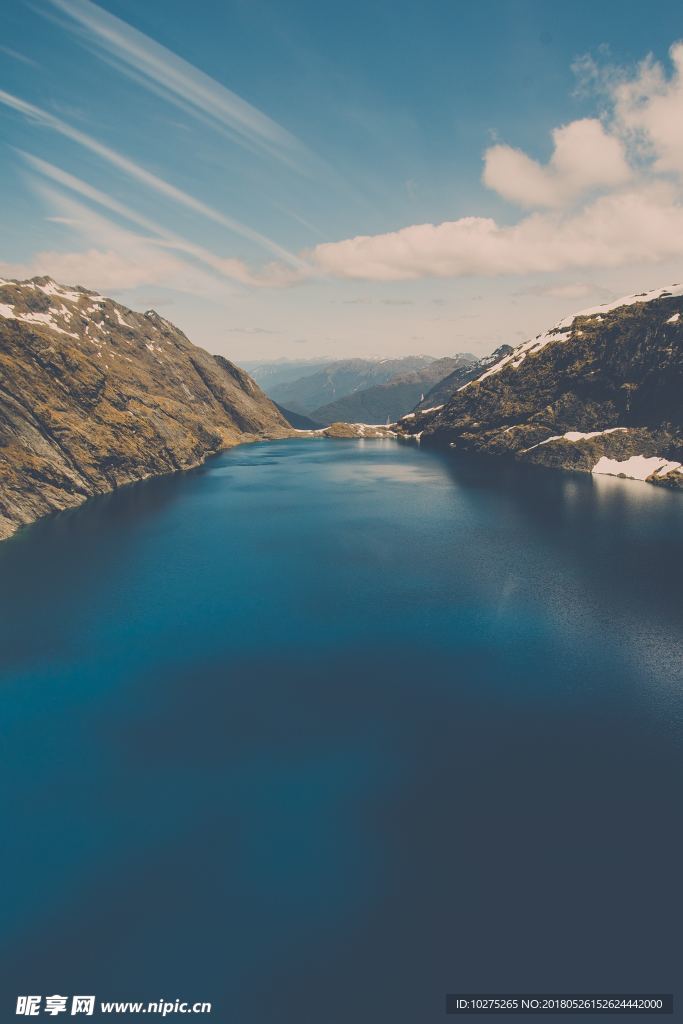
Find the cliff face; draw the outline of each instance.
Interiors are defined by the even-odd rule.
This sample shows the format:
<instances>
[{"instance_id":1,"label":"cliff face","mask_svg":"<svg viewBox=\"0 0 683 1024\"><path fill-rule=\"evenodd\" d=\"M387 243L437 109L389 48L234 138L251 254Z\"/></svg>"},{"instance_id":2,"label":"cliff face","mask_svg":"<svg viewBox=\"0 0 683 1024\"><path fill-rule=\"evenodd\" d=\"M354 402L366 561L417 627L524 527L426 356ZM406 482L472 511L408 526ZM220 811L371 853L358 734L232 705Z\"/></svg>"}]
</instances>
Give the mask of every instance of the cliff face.
<instances>
[{"instance_id":1,"label":"cliff face","mask_svg":"<svg viewBox=\"0 0 683 1024\"><path fill-rule=\"evenodd\" d=\"M286 436L293 432L279 411L249 376L227 360L194 346L182 332L152 310L142 315L85 289L62 287L47 277L24 282L0 281L0 538L7 537L18 527L52 511L76 506L88 497L149 476L194 466L212 453L245 440Z\"/></svg>"},{"instance_id":2,"label":"cliff face","mask_svg":"<svg viewBox=\"0 0 683 1024\"><path fill-rule=\"evenodd\" d=\"M509 352L472 381L463 385L441 408L411 414L397 426L405 436L419 436L422 443L503 456L550 467L625 476L671 486L683 486L683 285L634 296L569 317L547 332Z\"/></svg>"}]
</instances>

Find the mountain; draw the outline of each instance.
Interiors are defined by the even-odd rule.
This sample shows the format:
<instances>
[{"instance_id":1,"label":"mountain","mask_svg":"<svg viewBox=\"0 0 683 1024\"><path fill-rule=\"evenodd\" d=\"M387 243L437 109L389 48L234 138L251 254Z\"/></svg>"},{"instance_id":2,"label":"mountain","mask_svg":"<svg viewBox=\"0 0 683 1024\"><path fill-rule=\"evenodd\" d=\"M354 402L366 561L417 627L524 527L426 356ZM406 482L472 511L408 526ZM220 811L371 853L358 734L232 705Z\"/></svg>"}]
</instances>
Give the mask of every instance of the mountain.
<instances>
[{"instance_id":1,"label":"mountain","mask_svg":"<svg viewBox=\"0 0 683 1024\"><path fill-rule=\"evenodd\" d=\"M442 408L412 413L402 419L397 429L406 436L415 436L424 444L514 458L525 463L598 474L620 475L670 486L683 486L683 284L634 295L567 317L547 332L512 350L455 393Z\"/></svg>"},{"instance_id":2,"label":"mountain","mask_svg":"<svg viewBox=\"0 0 683 1024\"><path fill-rule=\"evenodd\" d=\"M291 411L274 403L287 422L294 428L300 430L316 430L323 426L322 424L306 416Z\"/></svg>"},{"instance_id":3,"label":"mountain","mask_svg":"<svg viewBox=\"0 0 683 1024\"><path fill-rule=\"evenodd\" d=\"M445 377L440 380L427 392L422 400L415 406L416 410L425 411L444 404L449 400L462 385L478 377L489 367L513 351L512 346L502 345L491 354L480 359L470 356Z\"/></svg>"},{"instance_id":4,"label":"mountain","mask_svg":"<svg viewBox=\"0 0 683 1024\"><path fill-rule=\"evenodd\" d=\"M280 405L294 412L312 416L319 407L362 389L389 382L396 374L420 369L435 361L431 356L410 356L405 358L376 360L352 359L335 361L293 380L273 385L266 385L269 396Z\"/></svg>"},{"instance_id":5,"label":"mountain","mask_svg":"<svg viewBox=\"0 0 683 1024\"><path fill-rule=\"evenodd\" d=\"M243 366L264 391L268 393L270 389L284 383L288 383L313 374L317 372L329 364L329 360L322 358L307 360L295 360L283 358L269 362L243 362Z\"/></svg>"},{"instance_id":6,"label":"mountain","mask_svg":"<svg viewBox=\"0 0 683 1024\"><path fill-rule=\"evenodd\" d=\"M420 369L395 374L388 382L359 390L316 409L311 414L314 419L324 424L341 421L352 423L383 423L388 419L393 422L406 412L413 409L423 394L444 378L467 369L476 363L476 358L468 353L449 358L436 359Z\"/></svg>"},{"instance_id":7,"label":"mountain","mask_svg":"<svg viewBox=\"0 0 683 1024\"><path fill-rule=\"evenodd\" d=\"M85 499L136 480L197 465L209 455L244 440L291 435L291 429L272 402L246 373L225 359L194 346L182 332L152 310L142 315L102 296L79 287L67 288L45 276L24 282L0 280L0 538L51 511L77 506Z\"/></svg>"}]
</instances>

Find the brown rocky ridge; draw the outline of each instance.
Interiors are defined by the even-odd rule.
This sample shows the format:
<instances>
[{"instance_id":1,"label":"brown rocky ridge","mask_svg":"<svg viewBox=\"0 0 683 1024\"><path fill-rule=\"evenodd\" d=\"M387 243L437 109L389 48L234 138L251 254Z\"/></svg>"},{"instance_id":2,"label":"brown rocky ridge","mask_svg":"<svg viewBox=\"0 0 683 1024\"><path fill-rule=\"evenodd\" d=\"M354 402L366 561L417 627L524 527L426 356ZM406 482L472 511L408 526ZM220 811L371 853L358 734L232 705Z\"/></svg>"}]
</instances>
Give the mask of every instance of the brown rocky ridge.
<instances>
[{"instance_id":1,"label":"brown rocky ridge","mask_svg":"<svg viewBox=\"0 0 683 1024\"><path fill-rule=\"evenodd\" d=\"M221 356L214 356L192 344L178 328L151 310L142 315L85 288L60 286L48 277L23 282L0 280L0 539L49 512L75 507L89 497L147 477L193 467L211 454L244 441L291 436L295 433L272 402L246 373Z\"/></svg>"}]
</instances>

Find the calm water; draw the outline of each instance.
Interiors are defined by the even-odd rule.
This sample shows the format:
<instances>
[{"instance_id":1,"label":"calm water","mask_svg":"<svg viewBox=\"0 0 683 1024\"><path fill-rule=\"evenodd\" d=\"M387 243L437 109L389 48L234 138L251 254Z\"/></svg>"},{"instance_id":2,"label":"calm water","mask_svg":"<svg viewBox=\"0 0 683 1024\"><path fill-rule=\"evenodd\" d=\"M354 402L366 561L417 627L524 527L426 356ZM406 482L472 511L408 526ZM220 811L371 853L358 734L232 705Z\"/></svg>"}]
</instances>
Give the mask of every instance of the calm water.
<instances>
[{"instance_id":1,"label":"calm water","mask_svg":"<svg viewBox=\"0 0 683 1024\"><path fill-rule=\"evenodd\" d=\"M138 485L37 525L0 547L0 713L2 724L0 1018L12 1020L17 993L92 993L103 999L210 999L219 1022L323 1024L443 1021L446 991L671 991L678 974L680 837L675 834L680 773L682 497L644 485L500 468L493 462L458 461L391 442L278 442L235 449L192 473Z\"/></svg>"}]
</instances>

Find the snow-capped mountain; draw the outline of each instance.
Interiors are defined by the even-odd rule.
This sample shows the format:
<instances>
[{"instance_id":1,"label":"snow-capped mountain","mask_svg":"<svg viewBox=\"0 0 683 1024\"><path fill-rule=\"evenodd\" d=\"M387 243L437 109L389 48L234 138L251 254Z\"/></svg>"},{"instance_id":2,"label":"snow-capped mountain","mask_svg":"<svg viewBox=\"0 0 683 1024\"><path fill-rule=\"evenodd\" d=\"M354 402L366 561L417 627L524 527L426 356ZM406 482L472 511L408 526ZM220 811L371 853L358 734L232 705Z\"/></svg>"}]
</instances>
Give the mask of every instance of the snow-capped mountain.
<instances>
[{"instance_id":1,"label":"snow-capped mountain","mask_svg":"<svg viewBox=\"0 0 683 1024\"><path fill-rule=\"evenodd\" d=\"M422 443L512 457L522 461L557 468L625 476L671 486L683 486L683 284L625 297L565 318L548 331L506 353L473 379L465 382L440 408L416 412L400 421L399 428L407 436L419 436Z\"/></svg>"},{"instance_id":2,"label":"snow-capped mountain","mask_svg":"<svg viewBox=\"0 0 683 1024\"><path fill-rule=\"evenodd\" d=\"M513 351L512 347L508 345L502 345L492 353L479 359L471 358L469 362L464 362L433 386L416 406L415 411L426 411L431 410L435 407L444 405L464 384L480 376L489 367L502 360L504 356Z\"/></svg>"}]
</instances>

